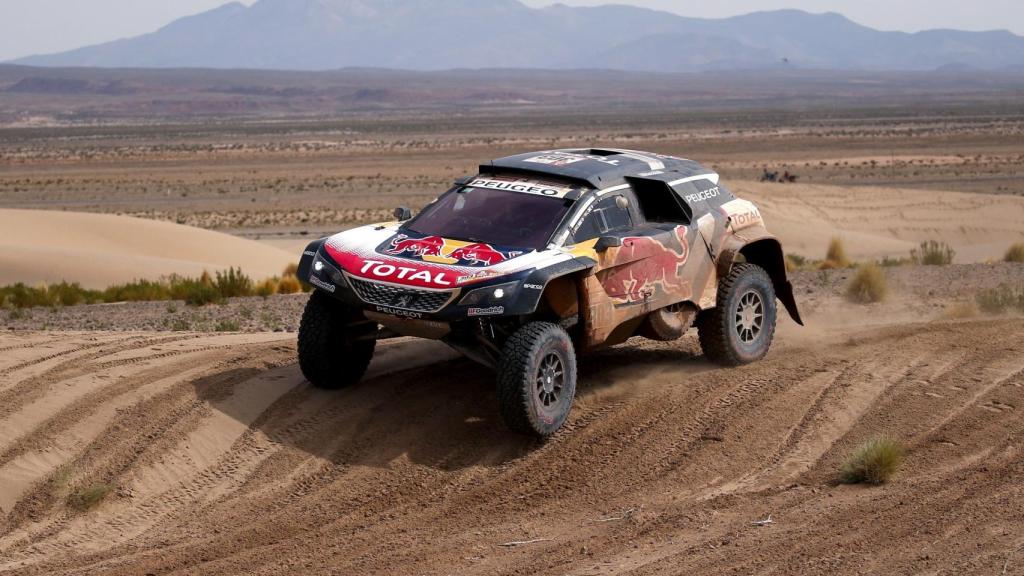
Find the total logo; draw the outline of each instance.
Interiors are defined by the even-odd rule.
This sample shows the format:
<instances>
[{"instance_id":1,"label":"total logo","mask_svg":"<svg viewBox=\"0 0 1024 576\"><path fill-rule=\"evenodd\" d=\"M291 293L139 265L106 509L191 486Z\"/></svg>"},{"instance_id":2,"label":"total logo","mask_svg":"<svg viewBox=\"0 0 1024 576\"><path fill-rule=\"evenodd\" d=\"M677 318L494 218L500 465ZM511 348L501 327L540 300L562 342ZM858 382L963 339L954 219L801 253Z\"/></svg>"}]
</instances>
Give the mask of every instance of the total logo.
<instances>
[{"instance_id":1,"label":"total logo","mask_svg":"<svg viewBox=\"0 0 1024 576\"><path fill-rule=\"evenodd\" d=\"M381 261L365 260L360 270L361 274L373 276L384 279L393 279L423 282L443 286L452 286L453 282L449 280L448 273L443 271L433 273L428 270L392 265Z\"/></svg>"},{"instance_id":2,"label":"total logo","mask_svg":"<svg viewBox=\"0 0 1024 576\"><path fill-rule=\"evenodd\" d=\"M728 219L728 224L734 232L759 224L763 222L761 214L754 204L746 200L736 199L721 206L720 211Z\"/></svg>"}]
</instances>

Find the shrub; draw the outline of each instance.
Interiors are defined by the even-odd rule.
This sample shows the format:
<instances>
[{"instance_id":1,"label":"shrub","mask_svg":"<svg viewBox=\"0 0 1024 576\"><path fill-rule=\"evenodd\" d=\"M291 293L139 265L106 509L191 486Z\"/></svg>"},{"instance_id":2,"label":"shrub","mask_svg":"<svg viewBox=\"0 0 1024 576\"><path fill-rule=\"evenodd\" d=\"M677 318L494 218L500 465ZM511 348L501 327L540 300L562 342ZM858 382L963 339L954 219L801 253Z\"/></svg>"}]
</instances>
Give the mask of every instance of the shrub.
<instances>
[{"instance_id":1,"label":"shrub","mask_svg":"<svg viewBox=\"0 0 1024 576\"><path fill-rule=\"evenodd\" d=\"M929 240L920 244L919 248L911 250L911 259L917 264L942 266L951 264L955 255L955 251L946 243L933 240Z\"/></svg>"},{"instance_id":2,"label":"shrub","mask_svg":"<svg viewBox=\"0 0 1024 576\"><path fill-rule=\"evenodd\" d=\"M890 438L882 436L872 439L858 447L847 459L842 465L840 471L840 478L843 483L852 484L862 483L879 484L884 484L896 473L903 461L904 455L904 449L900 443Z\"/></svg>"},{"instance_id":3,"label":"shrub","mask_svg":"<svg viewBox=\"0 0 1024 576\"><path fill-rule=\"evenodd\" d=\"M217 271L216 276L216 288L224 298L249 296L253 294L253 281L239 269L231 268L224 272Z\"/></svg>"},{"instance_id":4,"label":"shrub","mask_svg":"<svg viewBox=\"0 0 1024 576\"><path fill-rule=\"evenodd\" d=\"M787 271L792 271L806 269L810 263L806 257L798 254L786 254L786 258L785 260Z\"/></svg>"},{"instance_id":5,"label":"shrub","mask_svg":"<svg viewBox=\"0 0 1024 576\"><path fill-rule=\"evenodd\" d=\"M847 297L850 301L858 303L874 303L884 300L888 292L886 280L884 273L877 265L868 263L860 266L847 288Z\"/></svg>"},{"instance_id":6,"label":"shrub","mask_svg":"<svg viewBox=\"0 0 1024 576\"><path fill-rule=\"evenodd\" d=\"M1024 243L1014 243L1007 251L1004 257L1004 261L1015 263L1024 263Z\"/></svg>"},{"instance_id":7,"label":"shrub","mask_svg":"<svg viewBox=\"0 0 1024 576\"><path fill-rule=\"evenodd\" d=\"M883 267L896 267L909 265L914 264L914 260L911 258L895 258L887 256L879 261L879 265Z\"/></svg>"},{"instance_id":8,"label":"shrub","mask_svg":"<svg viewBox=\"0 0 1024 576\"><path fill-rule=\"evenodd\" d=\"M51 306L72 306L84 303L90 303L100 299L99 293L89 290L84 289L77 283L70 283L63 282L49 286L44 288L46 292Z\"/></svg>"},{"instance_id":9,"label":"shrub","mask_svg":"<svg viewBox=\"0 0 1024 576\"><path fill-rule=\"evenodd\" d=\"M837 237L833 237L830 242L826 255L825 261L819 266L823 269L845 268L850 267L851 263L846 255L844 246L841 239Z\"/></svg>"},{"instance_id":10,"label":"shrub","mask_svg":"<svg viewBox=\"0 0 1024 576\"><path fill-rule=\"evenodd\" d=\"M18 309L45 306L70 306L84 303L183 300L188 304L197 306L222 301L226 297L251 296L257 292L253 282L240 268L232 268L226 271L217 273L215 278L205 271L199 278L190 278L174 275L164 278L159 281L139 280L111 286L101 291L82 288L79 284L63 282L46 286L31 287L21 283L0 287L0 308ZM301 287L292 289L291 285L298 285L298 280L291 276L292 281L288 283L288 290L299 291ZM262 294L271 288L271 280L261 285ZM272 278L275 292L277 280Z\"/></svg>"},{"instance_id":11,"label":"shrub","mask_svg":"<svg viewBox=\"0 0 1024 576\"><path fill-rule=\"evenodd\" d=\"M190 319L178 316L169 322L165 322L165 326L168 326L171 331L184 332L192 331L192 323Z\"/></svg>"},{"instance_id":12,"label":"shrub","mask_svg":"<svg viewBox=\"0 0 1024 576\"><path fill-rule=\"evenodd\" d=\"M283 272L282 276L284 277L293 276L297 276L298 268L298 263L291 263L286 266Z\"/></svg>"},{"instance_id":13,"label":"shrub","mask_svg":"<svg viewBox=\"0 0 1024 576\"><path fill-rule=\"evenodd\" d=\"M108 302L153 301L159 301L171 299L170 291L166 283L146 280L137 280L126 284L111 286L104 291L102 297L103 301Z\"/></svg>"},{"instance_id":14,"label":"shrub","mask_svg":"<svg viewBox=\"0 0 1024 576\"><path fill-rule=\"evenodd\" d=\"M224 319L226 320L222 320L215 325L215 332L236 332L240 331L240 325L238 321L229 319Z\"/></svg>"},{"instance_id":15,"label":"shrub","mask_svg":"<svg viewBox=\"0 0 1024 576\"><path fill-rule=\"evenodd\" d=\"M1002 284L995 288L986 289L979 291L976 295L976 301L980 309L984 312L990 314L1000 314L1011 308L1015 307L1024 312L1024 291L1018 292L1007 284Z\"/></svg>"},{"instance_id":16,"label":"shrub","mask_svg":"<svg viewBox=\"0 0 1024 576\"><path fill-rule=\"evenodd\" d=\"M106 484L93 484L74 491L68 495L67 502L68 506L79 511L85 511L93 508L101 503L113 490L111 486Z\"/></svg>"},{"instance_id":17,"label":"shrub","mask_svg":"<svg viewBox=\"0 0 1024 576\"><path fill-rule=\"evenodd\" d=\"M219 290L209 281L204 281L203 276L199 279L193 279L177 277L172 277L170 288L170 292L173 299L180 300L184 300L187 305L196 306L202 306L208 304L221 302L223 298Z\"/></svg>"},{"instance_id":18,"label":"shrub","mask_svg":"<svg viewBox=\"0 0 1024 576\"><path fill-rule=\"evenodd\" d=\"M302 287L298 279L294 276L288 276L281 278L278 284L278 294L294 294L302 291Z\"/></svg>"},{"instance_id":19,"label":"shrub","mask_svg":"<svg viewBox=\"0 0 1024 576\"><path fill-rule=\"evenodd\" d=\"M44 291L38 288L33 288L28 286L23 283L19 283L2 288L0 291L4 305L16 308L26 308L36 306L49 305Z\"/></svg>"},{"instance_id":20,"label":"shrub","mask_svg":"<svg viewBox=\"0 0 1024 576\"><path fill-rule=\"evenodd\" d=\"M63 282L48 286L30 287L22 283L0 288L0 306L4 307L23 308L42 306L71 306L84 303L89 303L102 300L102 296L99 292L82 288L78 283Z\"/></svg>"},{"instance_id":21,"label":"shrub","mask_svg":"<svg viewBox=\"0 0 1024 576\"><path fill-rule=\"evenodd\" d=\"M265 298L278 293L279 287L279 279L275 277L266 279L257 285L255 289L255 294Z\"/></svg>"}]
</instances>

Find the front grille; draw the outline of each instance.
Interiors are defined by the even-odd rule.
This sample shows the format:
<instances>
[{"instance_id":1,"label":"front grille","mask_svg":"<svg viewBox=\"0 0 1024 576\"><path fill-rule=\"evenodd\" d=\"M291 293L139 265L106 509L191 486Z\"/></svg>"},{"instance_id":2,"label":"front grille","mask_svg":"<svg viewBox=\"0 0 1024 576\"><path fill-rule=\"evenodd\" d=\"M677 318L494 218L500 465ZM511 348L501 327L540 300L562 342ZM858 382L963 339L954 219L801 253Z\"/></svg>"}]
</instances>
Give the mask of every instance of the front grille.
<instances>
[{"instance_id":1,"label":"front grille","mask_svg":"<svg viewBox=\"0 0 1024 576\"><path fill-rule=\"evenodd\" d=\"M436 312L445 306L453 297L454 291L439 291L419 289L367 281L350 276L348 278L353 289L362 300L370 304L420 312Z\"/></svg>"}]
</instances>

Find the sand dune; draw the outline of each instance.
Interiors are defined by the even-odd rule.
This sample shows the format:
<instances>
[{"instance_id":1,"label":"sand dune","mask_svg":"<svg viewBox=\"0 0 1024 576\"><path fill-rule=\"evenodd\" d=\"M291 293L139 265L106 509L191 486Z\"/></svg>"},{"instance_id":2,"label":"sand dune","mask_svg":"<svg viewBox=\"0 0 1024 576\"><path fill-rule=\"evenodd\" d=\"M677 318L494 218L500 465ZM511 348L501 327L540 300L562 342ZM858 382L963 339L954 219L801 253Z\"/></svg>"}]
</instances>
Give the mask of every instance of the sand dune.
<instances>
[{"instance_id":1,"label":"sand dune","mask_svg":"<svg viewBox=\"0 0 1024 576\"><path fill-rule=\"evenodd\" d=\"M1000 257L1011 243L1024 241L1024 197L869 187L839 187L802 184L790 185L743 182L733 183L734 192L759 204L771 230L782 239L787 251L818 259L824 255L830 237L843 237L849 255L855 259L907 256L921 241L933 239L948 242L957 251L957 262L976 262ZM0 283L77 281L88 287L100 287L137 278L155 278L172 273L193 275L234 266L241 266L251 277L260 278L276 274L297 257L297 250L287 251L270 244L171 223L111 215L64 212L0 209Z\"/></svg>"},{"instance_id":2,"label":"sand dune","mask_svg":"<svg viewBox=\"0 0 1024 576\"><path fill-rule=\"evenodd\" d=\"M238 266L255 279L279 274L288 263L297 260L297 255L256 242L220 233L170 223L112 215L46 211L0 209L0 284L54 282L63 280L76 281L87 287L98 288L139 278L154 279L173 273L191 275Z\"/></svg>"},{"instance_id":3,"label":"sand dune","mask_svg":"<svg viewBox=\"0 0 1024 576\"><path fill-rule=\"evenodd\" d=\"M945 241L957 251L956 261L966 263L1001 257L1012 243L1024 241L1024 197L873 187L843 187L802 184L782 184L739 182L731 187L736 193L757 203L766 219L769 228L781 238L787 251L814 258L822 258L832 236L843 238L849 256L856 259L872 259L887 256L907 256L910 250L926 240Z\"/></svg>"}]
</instances>

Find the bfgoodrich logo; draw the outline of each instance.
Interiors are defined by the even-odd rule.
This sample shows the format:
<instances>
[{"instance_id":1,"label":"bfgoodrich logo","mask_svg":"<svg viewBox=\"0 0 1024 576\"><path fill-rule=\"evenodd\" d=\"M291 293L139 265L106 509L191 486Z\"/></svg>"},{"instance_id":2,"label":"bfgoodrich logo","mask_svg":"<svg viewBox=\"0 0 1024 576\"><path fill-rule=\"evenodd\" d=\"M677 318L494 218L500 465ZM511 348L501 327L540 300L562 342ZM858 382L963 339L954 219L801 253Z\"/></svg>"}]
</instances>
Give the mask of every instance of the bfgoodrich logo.
<instances>
[{"instance_id":1,"label":"bfgoodrich logo","mask_svg":"<svg viewBox=\"0 0 1024 576\"><path fill-rule=\"evenodd\" d=\"M314 276L310 276L310 283L328 292L333 293L336 291L336 286L323 281L318 278Z\"/></svg>"}]
</instances>

